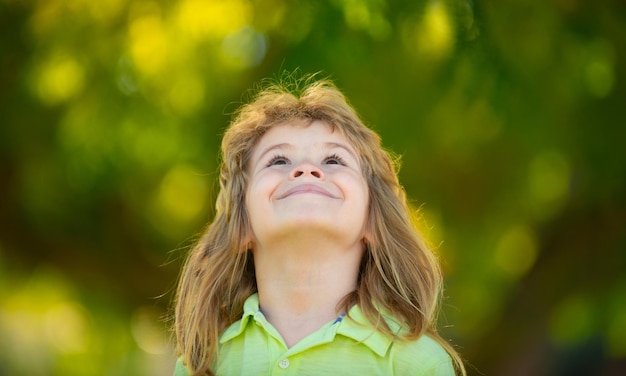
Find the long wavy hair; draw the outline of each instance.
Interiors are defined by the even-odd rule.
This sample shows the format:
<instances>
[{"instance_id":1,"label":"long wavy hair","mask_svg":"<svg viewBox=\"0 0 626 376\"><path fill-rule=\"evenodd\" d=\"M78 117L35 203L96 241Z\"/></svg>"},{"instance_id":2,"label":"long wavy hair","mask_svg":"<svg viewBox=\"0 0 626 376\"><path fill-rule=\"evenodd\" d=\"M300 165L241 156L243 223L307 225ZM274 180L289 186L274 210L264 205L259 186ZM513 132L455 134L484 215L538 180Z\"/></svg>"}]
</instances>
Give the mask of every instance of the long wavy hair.
<instances>
[{"instance_id":1,"label":"long wavy hair","mask_svg":"<svg viewBox=\"0 0 626 376\"><path fill-rule=\"evenodd\" d=\"M245 299L257 291L254 263L246 240L251 231L245 201L247 178L246 168L255 145L271 127L294 121L322 121L343 134L356 150L368 186L370 202L368 216L366 245L356 290L344 297L337 308L346 312L356 303L377 330L399 340L414 340L426 334L438 341L450 354L458 371L465 375L463 363L454 349L437 334L436 321L443 280L438 262L413 225L405 192L398 181L396 160L382 148L379 136L365 125L340 91L328 80L307 76L300 79L279 80L263 87L251 101L240 108L224 135L221 146L220 189L216 202L215 217L188 256L180 278L175 305L175 328L178 354L193 375L212 374L211 365L219 354L219 337L226 328L242 317ZM393 332L383 318L381 312L391 313L406 329L400 337Z\"/></svg>"}]
</instances>

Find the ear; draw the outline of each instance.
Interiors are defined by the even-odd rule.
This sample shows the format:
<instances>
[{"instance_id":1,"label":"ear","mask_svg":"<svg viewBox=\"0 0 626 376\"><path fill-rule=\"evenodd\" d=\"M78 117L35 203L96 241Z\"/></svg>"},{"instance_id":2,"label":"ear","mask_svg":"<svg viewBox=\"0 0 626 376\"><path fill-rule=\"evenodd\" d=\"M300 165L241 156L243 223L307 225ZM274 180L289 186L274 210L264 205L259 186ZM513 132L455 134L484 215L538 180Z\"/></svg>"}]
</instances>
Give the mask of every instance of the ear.
<instances>
[{"instance_id":1,"label":"ear","mask_svg":"<svg viewBox=\"0 0 626 376\"><path fill-rule=\"evenodd\" d=\"M373 225L369 217L366 221L366 222L362 231L362 242L364 246L366 246L373 243L373 235L372 237L373 229Z\"/></svg>"},{"instance_id":2,"label":"ear","mask_svg":"<svg viewBox=\"0 0 626 376\"><path fill-rule=\"evenodd\" d=\"M363 235L361 242L362 242L364 250L365 249L366 249L372 244L372 240L371 235L369 231L366 231Z\"/></svg>"},{"instance_id":3,"label":"ear","mask_svg":"<svg viewBox=\"0 0 626 376\"><path fill-rule=\"evenodd\" d=\"M256 243L256 239L250 223L245 203L243 206L243 216L242 214L243 220L241 226L241 231L240 231L243 235L240 241L240 252L245 252L249 250L254 250Z\"/></svg>"},{"instance_id":4,"label":"ear","mask_svg":"<svg viewBox=\"0 0 626 376\"><path fill-rule=\"evenodd\" d=\"M241 243L240 242L241 246L240 252L245 252L249 250L254 250L256 247L256 243L254 237L251 232L252 231L248 231L246 235L242 238Z\"/></svg>"}]
</instances>

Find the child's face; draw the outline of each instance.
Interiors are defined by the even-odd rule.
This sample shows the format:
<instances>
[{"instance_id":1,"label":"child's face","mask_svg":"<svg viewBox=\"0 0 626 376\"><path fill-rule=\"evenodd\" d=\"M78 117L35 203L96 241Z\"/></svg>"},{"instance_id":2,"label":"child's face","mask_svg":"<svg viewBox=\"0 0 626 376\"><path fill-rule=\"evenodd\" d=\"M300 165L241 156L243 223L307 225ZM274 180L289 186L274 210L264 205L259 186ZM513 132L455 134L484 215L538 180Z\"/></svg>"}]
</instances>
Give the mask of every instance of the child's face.
<instances>
[{"instance_id":1,"label":"child's face","mask_svg":"<svg viewBox=\"0 0 626 376\"><path fill-rule=\"evenodd\" d=\"M316 121L307 126L285 124L272 127L264 134L255 147L248 163L247 172L249 176L246 198L246 203L254 240L258 244L300 234L310 234L325 236L352 247L363 239L364 235L369 201L367 184L362 172L358 157L350 142L338 131L333 132L331 127L321 121Z\"/></svg>"}]
</instances>

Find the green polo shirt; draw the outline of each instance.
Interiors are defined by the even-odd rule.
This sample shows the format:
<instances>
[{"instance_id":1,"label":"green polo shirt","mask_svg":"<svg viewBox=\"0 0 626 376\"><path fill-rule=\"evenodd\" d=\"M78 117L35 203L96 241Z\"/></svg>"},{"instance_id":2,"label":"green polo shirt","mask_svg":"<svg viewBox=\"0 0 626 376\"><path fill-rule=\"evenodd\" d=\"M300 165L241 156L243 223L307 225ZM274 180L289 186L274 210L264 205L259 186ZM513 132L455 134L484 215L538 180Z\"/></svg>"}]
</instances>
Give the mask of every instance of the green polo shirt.
<instances>
[{"instance_id":1,"label":"green polo shirt","mask_svg":"<svg viewBox=\"0 0 626 376\"><path fill-rule=\"evenodd\" d=\"M296 375L300 376L339 375L361 376L366 375L434 375L451 376L455 374L451 359L447 353L438 343L428 336L424 336L414 341L395 341L375 330L357 306L352 307L349 313L350 318L339 317L308 336L289 349L277 330L268 322L259 308L258 294L253 294L245 301L243 317L226 329L220 338L220 356L213 370L219 376L240 375L244 376L265 375ZM186 376L190 374L179 358L176 365L174 376ZM389 317L387 321L391 328L398 332L401 328Z\"/></svg>"}]
</instances>

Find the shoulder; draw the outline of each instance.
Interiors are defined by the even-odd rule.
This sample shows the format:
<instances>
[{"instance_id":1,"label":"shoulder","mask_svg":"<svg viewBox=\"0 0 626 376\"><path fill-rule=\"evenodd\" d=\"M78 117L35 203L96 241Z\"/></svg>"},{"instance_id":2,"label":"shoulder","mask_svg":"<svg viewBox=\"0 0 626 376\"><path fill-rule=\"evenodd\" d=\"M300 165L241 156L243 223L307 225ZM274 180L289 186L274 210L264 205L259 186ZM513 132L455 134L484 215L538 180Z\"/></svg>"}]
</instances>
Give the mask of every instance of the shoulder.
<instances>
[{"instance_id":1,"label":"shoulder","mask_svg":"<svg viewBox=\"0 0 626 376\"><path fill-rule=\"evenodd\" d=\"M454 367L450 356L444 348L434 339L427 335L423 335L419 339L410 341L404 340L396 340L391 347L389 355L392 359L395 374L415 374L424 375L451 376L455 375Z\"/></svg>"},{"instance_id":2,"label":"shoulder","mask_svg":"<svg viewBox=\"0 0 626 376\"><path fill-rule=\"evenodd\" d=\"M174 376L187 376L191 375L188 370L187 368L184 364L181 358L178 358L176 362L174 373Z\"/></svg>"},{"instance_id":3,"label":"shoulder","mask_svg":"<svg viewBox=\"0 0 626 376\"><path fill-rule=\"evenodd\" d=\"M349 321L337 331L367 346L380 357L385 359L384 361L391 370L392 374L403 375L420 375L455 376L455 371L452 359L443 346L434 338L426 334L414 340L406 340L403 336L405 330L391 314L383 311L383 317L392 331L397 333L397 337L392 338L376 329L373 324L369 322L359 307L355 305L349 312L349 318L356 323L351 325Z\"/></svg>"}]
</instances>

